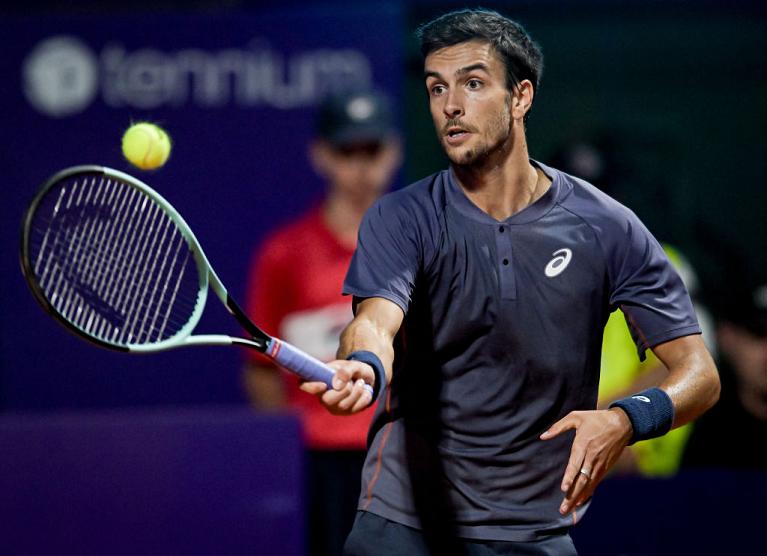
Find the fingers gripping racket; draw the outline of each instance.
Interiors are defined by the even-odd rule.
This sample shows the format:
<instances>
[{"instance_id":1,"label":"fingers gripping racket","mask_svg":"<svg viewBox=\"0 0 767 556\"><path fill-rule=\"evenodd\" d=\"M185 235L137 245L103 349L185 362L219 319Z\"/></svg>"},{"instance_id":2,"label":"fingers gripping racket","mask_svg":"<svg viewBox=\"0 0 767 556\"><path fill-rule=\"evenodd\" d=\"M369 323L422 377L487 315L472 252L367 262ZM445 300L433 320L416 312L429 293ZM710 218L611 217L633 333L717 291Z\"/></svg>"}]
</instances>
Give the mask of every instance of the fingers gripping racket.
<instances>
[{"instance_id":1,"label":"fingers gripping racket","mask_svg":"<svg viewBox=\"0 0 767 556\"><path fill-rule=\"evenodd\" d=\"M61 171L45 182L29 206L23 221L21 252L22 271L35 297L44 309L74 333L102 347L134 353L146 353L193 345L241 345L256 349L307 381L322 381L332 388L333 369L286 342L270 336L256 326L229 295L213 269L188 225L166 200L144 183L124 173L102 166L76 166ZM205 307L209 286L250 337L246 339L224 335L192 335Z\"/></svg>"}]
</instances>

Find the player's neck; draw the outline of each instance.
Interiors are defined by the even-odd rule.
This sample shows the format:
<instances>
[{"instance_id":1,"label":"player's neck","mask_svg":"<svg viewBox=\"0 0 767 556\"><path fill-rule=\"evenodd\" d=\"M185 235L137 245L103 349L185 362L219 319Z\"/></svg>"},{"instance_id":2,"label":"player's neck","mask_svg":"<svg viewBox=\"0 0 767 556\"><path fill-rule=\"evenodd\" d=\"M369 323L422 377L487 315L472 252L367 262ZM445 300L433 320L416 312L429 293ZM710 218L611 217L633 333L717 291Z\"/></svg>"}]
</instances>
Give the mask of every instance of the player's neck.
<instances>
[{"instance_id":1,"label":"player's neck","mask_svg":"<svg viewBox=\"0 0 767 556\"><path fill-rule=\"evenodd\" d=\"M497 220L502 221L519 212L539 199L547 190L551 182L545 174L530 163L526 146L523 142L499 160L488 159L481 164L461 166L453 164L453 169L458 181L468 198L482 210Z\"/></svg>"},{"instance_id":2,"label":"player's neck","mask_svg":"<svg viewBox=\"0 0 767 556\"><path fill-rule=\"evenodd\" d=\"M341 244L350 248L356 247L358 228L367 209L375 201L375 197L353 198L331 190L322 206L322 214L324 223Z\"/></svg>"}]
</instances>

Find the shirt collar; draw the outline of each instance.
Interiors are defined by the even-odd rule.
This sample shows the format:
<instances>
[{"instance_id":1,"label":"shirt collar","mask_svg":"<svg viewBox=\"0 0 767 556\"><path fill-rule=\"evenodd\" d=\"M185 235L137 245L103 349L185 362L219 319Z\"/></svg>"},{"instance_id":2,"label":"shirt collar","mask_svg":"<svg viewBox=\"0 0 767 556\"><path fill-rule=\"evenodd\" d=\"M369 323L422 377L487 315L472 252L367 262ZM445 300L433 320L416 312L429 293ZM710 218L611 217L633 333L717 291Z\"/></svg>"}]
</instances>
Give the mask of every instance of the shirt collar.
<instances>
[{"instance_id":1,"label":"shirt collar","mask_svg":"<svg viewBox=\"0 0 767 556\"><path fill-rule=\"evenodd\" d=\"M501 223L509 225L525 224L537 220L549 212L554 206L559 198L559 194L561 186L561 174L554 169L530 158L530 163L541 169L552 181L551 185L544 195L528 206L503 221L499 221L492 217L477 206L468 198L459 184L452 167L447 172L446 186L448 202L454 206L457 210L465 216L481 223L496 225Z\"/></svg>"}]
</instances>

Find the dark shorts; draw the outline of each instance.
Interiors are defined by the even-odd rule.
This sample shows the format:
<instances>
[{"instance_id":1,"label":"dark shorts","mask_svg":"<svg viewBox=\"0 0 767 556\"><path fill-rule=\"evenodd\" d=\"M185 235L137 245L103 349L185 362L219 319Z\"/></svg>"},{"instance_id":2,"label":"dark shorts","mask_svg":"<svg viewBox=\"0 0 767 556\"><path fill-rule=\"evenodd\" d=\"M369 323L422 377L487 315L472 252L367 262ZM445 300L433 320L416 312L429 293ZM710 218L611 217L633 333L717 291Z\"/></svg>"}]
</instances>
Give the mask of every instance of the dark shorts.
<instances>
[{"instance_id":1,"label":"dark shorts","mask_svg":"<svg viewBox=\"0 0 767 556\"><path fill-rule=\"evenodd\" d=\"M390 521L377 515L363 511L358 511L352 530L344 546L343 556L525 556L578 556L571 537L566 534L558 535L535 541L526 542L490 541L463 539L427 539L420 530Z\"/></svg>"}]
</instances>

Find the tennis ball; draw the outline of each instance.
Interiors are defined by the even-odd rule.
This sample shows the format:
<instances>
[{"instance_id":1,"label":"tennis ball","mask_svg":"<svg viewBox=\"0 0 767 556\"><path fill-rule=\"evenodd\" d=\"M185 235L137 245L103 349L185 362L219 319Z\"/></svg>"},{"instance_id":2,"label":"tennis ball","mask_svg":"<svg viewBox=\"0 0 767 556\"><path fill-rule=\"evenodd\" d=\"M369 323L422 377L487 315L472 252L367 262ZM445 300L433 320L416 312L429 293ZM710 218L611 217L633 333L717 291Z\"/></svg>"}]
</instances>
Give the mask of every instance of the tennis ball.
<instances>
[{"instance_id":1,"label":"tennis ball","mask_svg":"<svg viewBox=\"0 0 767 556\"><path fill-rule=\"evenodd\" d=\"M147 122L140 122L130 126L125 132L122 138L122 150L126 159L140 169L147 170L158 168L166 162L170 154L171 144L169 136L160 126Z\"/></svg>"}]
</instances>

